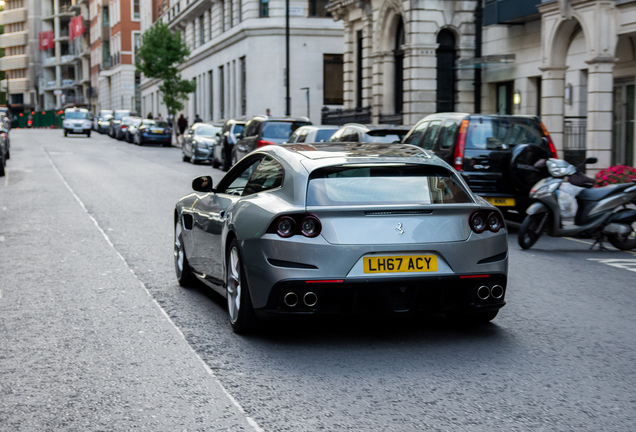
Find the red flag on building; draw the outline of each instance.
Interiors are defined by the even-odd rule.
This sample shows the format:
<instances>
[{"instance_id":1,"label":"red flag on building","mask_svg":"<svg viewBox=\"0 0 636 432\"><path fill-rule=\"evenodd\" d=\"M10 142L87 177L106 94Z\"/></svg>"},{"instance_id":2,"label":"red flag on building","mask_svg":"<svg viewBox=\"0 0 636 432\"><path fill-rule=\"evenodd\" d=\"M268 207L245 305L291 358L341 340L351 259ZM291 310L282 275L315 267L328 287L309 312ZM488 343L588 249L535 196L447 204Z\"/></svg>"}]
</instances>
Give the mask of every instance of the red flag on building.
<instances>
[{"instance_id":1,"label":"red flag on building","mask_svg":"<svg viewBox=\"0 0 636 432\"><path fill-rule=\"evenodd\" d=\"M50 31L45 31L39 32L39 50L49 50L54 48L54 31L52 30L48 30Z\"/></svg>"},{"instance_id":2,"label":"red flag on building","mask_svg":"<svg viewBox=\"0 0 636 432\"><path fill-rule=\"evenodd\" d=\"M84 24L82 16L77 16L72 18L71 19L69 25L69 39L71 42L75 38L80 36L85 33L85 29Z\"/></svg>"}]
</instances>

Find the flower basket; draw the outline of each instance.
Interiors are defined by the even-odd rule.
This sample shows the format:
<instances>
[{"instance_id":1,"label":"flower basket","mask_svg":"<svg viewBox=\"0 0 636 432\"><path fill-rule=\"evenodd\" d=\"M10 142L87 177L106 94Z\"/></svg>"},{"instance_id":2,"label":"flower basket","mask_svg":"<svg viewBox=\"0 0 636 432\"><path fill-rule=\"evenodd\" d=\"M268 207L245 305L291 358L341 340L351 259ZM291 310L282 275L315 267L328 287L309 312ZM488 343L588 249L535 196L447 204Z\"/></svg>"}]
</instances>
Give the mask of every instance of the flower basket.
<instances>
[{"instance_id":1,"label":"flower basket","mask_svg":"<svg viewBox=\"0 0 636 432\"><path fill-rule=\"evenodd\" d=\"M595 187L600 187L614 184L627 183L636 180L636 168L623 165L617 165L602 170L597 173Z\"/></svg>"}]
</instances>

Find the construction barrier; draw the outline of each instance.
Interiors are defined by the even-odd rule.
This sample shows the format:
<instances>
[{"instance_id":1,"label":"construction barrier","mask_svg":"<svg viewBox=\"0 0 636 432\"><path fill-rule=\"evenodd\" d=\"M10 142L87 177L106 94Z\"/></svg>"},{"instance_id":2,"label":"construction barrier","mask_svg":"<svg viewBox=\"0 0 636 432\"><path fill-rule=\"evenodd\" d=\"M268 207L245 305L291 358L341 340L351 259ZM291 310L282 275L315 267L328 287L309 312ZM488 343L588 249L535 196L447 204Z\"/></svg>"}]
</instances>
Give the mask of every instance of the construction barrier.
<instances>
[{"instance_id":1,"label":"construction barrier","mask_svg":"<svg viewBox=\"0 0 636 432\"><path fill-rule=\"evenodd\" d=\"M29 116L29 112L24 113L14 114L13 118L12 127L17 128L27 128L29 119L30 118L32 121L31 127L36 128L62 128L63 116L63 110L47 110L45 111L31 111L30 116Z\"/></svg>"}]
</instances>

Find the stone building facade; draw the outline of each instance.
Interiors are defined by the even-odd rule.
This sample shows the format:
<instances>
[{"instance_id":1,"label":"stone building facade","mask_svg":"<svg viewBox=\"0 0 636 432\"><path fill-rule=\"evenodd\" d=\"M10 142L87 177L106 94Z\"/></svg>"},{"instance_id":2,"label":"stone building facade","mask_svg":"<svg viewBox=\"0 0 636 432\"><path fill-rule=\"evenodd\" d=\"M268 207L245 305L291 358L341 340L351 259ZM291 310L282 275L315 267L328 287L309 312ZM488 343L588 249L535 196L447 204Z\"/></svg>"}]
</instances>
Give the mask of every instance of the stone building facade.
<instances>
[{"instance_id":1,"label":"stone building facade","mask_svg":"<svg viewBox=\"0 0 636 432\"><path fill-rule=\"evenodd\" d=\"M635 165L634 138L634 80L636 73L636 0L478 0L468 1L434 0L333 0L328 7L335 19L343 22L345 30L344 80L344 105L347 110L370 108L372 122L400 122L411 125L427 114L444 111L476 112L541 116L557 146L565 155L575 153L596 156L600 161L591 168L598 169L615 164Z\"/></svg>"},{"instance_id":2,"label":"stone building facade","mask_svg":"<svg viewBox=\"0 0 636 432\"><path fill-rule=\"evenodd\" d=\"M173 31L180 32L192 52L181 68L183 79L196 80L197 88L185 103L184 114L191 121L197 113L206 121L220 122L229 118L245 118L264 113L269 108L273 116L280 117L287 115L286 58L286 13L285 0L173 0L166 9L164 1L143 6L149 8L142 13L145 18L142 28L150 27L156 9L161 12L157 18L164 20ZM290 1L289 16L289 59L289 115L294 116L308 116L316 125L320 123L321 107L342 107L342 58L344 49L342 23L335 22L325 10L326 0ZM142 100L143 112L167 114L157 80L142 79Z\"/></svg>"}]
</instances>

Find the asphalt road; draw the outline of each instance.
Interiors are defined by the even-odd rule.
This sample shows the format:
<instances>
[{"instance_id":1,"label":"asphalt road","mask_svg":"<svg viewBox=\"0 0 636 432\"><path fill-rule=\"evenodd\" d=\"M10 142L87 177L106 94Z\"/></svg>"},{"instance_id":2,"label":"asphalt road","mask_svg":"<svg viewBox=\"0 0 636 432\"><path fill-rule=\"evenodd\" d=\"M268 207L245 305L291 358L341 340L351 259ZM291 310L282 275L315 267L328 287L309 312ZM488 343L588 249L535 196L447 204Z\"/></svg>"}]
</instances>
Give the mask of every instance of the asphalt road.
<instances>
[{"instance_id":1,"label":"asphalt road","mask_svg":"<svg viewBox=\"0 0 636 432\"><path fill-rule=\"evenodd\" d=\"M407 431L633 431L636 420L636 254L626 252L589 250L589 244L578 240L541 238L533 249L521 252L512 227L510 238L510 276L506 306L489 326L459 329L436 315L415 321L353 320L267 324L257 335L237 336L230 330L222 298L207 290L179 288L174 276L172 250L172 213L176 200L189 192L193 176L211 173L216 182L224 174L208 165L183 164L179 148L139 147L101 135L64 137L60 130L13 130L6 178L0 178L0 431L60 430Z\"/></svg>"}]
</instances>

